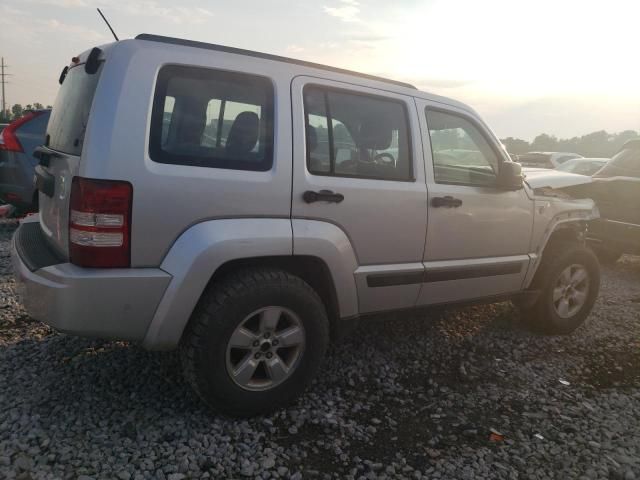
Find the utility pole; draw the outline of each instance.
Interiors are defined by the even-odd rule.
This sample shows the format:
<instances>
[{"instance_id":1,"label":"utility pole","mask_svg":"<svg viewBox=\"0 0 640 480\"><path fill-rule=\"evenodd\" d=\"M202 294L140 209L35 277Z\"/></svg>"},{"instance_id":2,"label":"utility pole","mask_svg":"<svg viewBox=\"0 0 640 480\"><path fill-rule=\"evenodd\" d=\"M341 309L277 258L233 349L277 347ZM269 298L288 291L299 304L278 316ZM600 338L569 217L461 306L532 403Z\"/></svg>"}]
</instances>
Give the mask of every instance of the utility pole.
<instances>
[{"instance_id":1,"label":"utility pole","mask_svg":"<svg viewBox=\"0 0 640 480\"><path fill-rule=\"evenodd\" d=\"M5 91L6 77L10 75L5 73L5 67L7 67L4 62L4 57L2 57L0 61L0 82L2 85L2 109L0 112L0 116L4 118L6 114L6 95Z\"/></svg>"}]
</instances>

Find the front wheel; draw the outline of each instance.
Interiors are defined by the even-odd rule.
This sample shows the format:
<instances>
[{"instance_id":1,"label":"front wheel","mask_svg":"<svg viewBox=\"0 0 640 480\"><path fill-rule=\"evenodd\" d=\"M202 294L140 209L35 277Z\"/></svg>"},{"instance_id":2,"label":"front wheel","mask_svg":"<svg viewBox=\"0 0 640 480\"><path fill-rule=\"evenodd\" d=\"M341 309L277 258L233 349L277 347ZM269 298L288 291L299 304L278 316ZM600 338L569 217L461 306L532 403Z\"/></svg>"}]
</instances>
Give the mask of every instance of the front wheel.
<instances>
[{"instance_id":1,"label":"front wheel","mask_svg":"<svg viewBox=\"0 0 640 480\"><path fill-rule=\"evenodd\" d=\"M580 245L562 242L550 247L550 251L544 253L543 259L532 285L533 289L540 291L540 295L533 306L524 310L523 315L526 322L531 328L542 333L551 334L568 334L572 332L582 324L591 312L599 291L600 279L600 270L598 261L592 251Z\"/></svg>"},{"instance_id":2,"label":"front wheel","mask_svg":"<svg viewBox=\"0 0 640 480\"><path fill-rule=\"evenodd\" d=\"M277 269L246 269L230 276L208 289L196 309L181 343L181 356L185 377L205 403L214 409L233 416L248 416L268 412L284 405L301 393L318 370L328 344L328 321L324 305L314 290L300 278Z\"/></svg>"}]
</instances>

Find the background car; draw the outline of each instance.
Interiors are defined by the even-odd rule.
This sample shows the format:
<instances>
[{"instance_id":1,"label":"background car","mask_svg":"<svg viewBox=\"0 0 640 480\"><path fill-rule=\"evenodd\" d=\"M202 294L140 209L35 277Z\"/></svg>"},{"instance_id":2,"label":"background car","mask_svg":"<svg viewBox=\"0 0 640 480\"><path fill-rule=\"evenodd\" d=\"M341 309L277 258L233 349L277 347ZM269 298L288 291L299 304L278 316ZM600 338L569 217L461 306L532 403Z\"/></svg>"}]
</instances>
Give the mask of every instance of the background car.
<instances>
[{"instance_id":1,"label":"background car","mask_svg":"<svg viewBox=\"0 0 640 480\"><path fill-rule=\"evenodd\" d=\"M640 189L640 139L627 142L617 154L600 170L593 175L593 180L591 184L580 186L583 196L591 198L595 201L600 213L600 218L591 222L589 229L589 240L601 260L606 263L615 262L623 253L640 254Z\"/></svg>"},{"instance_id":2,"label":"background car","mask_svg":"<svg viewBox=\"0 0 640 480\"><path fill-rule=\"evenodd\" d=\"M51 110L39 110L30 112L8 125L0 134L0 197L3 201L16 207L19 212L26 212L37 211L37 202L38 198L33 179L34 175L34 169L38 162L33 156L34 149L43 144L45 139L45 133Z\"/></svg>"},{"instance_id":3,"label":"background car","mask_svg":"<svg viewBox=\"0 0 640 480\"><path fill-rule=\"evenodd\" d=\"M3 129L7 126L9 125L6 123L0 123L0 133L1 133Z\"/></svg>"},{"instance_id":4,"label":"background car","mask_svg":"<svg viewBox=\"0 0 640 480\"><path fill-rule=\"evenodd\" d=\"M556 170L590 176L599 171L610 159L605 158L578 158L576 159L568 160L556 168Z\"/></svg>"},{"instance_id":5,"label":"background car","mask_svg":"<svg viewBox=\"0 0 640 480\"><path fill-rule=\"evenodd\" d=\"M525 167L546 168L553 169L570 160L577 158L584 158L580 155L575 153L565 152L529 152L525 154L518 155L518 163Z\"/></svg>"}]
</instances>

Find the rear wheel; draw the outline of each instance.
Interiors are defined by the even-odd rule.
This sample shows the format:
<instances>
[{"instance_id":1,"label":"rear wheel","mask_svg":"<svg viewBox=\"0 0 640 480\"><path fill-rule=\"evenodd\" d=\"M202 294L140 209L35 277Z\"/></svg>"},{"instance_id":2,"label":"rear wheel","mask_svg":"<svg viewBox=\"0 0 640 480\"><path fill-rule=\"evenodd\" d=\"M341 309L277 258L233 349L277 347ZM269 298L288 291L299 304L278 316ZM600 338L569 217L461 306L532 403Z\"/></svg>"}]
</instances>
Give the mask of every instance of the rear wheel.
<instances>
[{"instance_id":1,"label":"rear wheel","mask_svg":"<svg viewBox=\"0 0 640 480\"><path fill-rule=\"evenodd\" d=\"M199 396L213 409L235 416L247 416L268 412L284 405L301 393L319 368L329 341L328 321L324 305L314 290L301 279L286 272L274 269L247 269L232 275L211 287L203 296L194 313L181 344L181 355L185 376Z\"/></svg>"},{"instance_id":2,"label":"rear wheel","mask_svg":"<svg viewBox=\"0 0 640 480\"><path fill-rule=\"evenodd\" d=\"M541 291L534 305L523 310L523 315L526 322L533 330L549 334L569 334L581 325L589 315L599 292L600 276L599 264L592 251L576 243L560 242L551 246L549 251L545 252L543 259L532 285L533 289Z\"/></svg>"}]
</instances>

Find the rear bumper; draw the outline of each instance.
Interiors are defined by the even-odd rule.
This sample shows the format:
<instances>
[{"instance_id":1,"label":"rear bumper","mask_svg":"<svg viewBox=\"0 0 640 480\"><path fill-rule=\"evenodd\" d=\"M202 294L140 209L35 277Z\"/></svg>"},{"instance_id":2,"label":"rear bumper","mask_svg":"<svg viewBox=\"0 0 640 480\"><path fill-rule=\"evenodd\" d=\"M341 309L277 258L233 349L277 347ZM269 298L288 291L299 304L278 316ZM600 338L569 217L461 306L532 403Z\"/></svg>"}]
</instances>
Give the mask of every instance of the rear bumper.
<instances>
[{"instance_id":1,"label":"rear bumper","mask_svg":"<svg viewBox=\"0 0 640 480\"><path fill-rule=\"evenodd\" d=\"M12 260L20 298L30 316L62 332L83 336L139 341L143 339L157 307L172 277L162 270L155 268L115 269L92 269L79 267L56 258L49 250L42 234L38 235L40 227L36 218L21 225L14 235L12 243Z\"/></svg>"}]
</instances>

